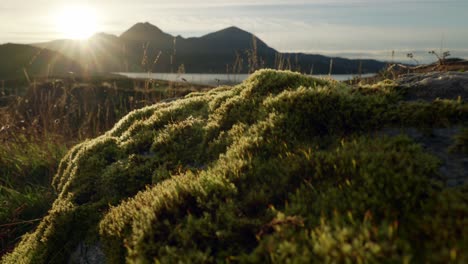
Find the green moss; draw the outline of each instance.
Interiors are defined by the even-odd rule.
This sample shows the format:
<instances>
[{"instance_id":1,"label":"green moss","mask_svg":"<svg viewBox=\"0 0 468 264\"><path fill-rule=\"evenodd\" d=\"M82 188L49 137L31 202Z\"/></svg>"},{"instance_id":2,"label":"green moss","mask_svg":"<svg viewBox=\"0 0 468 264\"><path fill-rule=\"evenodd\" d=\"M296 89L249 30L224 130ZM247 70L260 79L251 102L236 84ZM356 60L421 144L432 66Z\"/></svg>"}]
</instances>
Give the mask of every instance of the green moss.
<instances>
[{"instance_id":1,"label":"green moss","mask_svg":"<svg viewBox=\"0 0 468 264\"><path fill-rule=\"evenodd\" d=\"M452 146L451 145L449 150L452 152L457 153L468 154L468 129L464 128L458 135L456 135L454 144Z\"/></svg>"},{"instance_id":2,"label":"green moss","mask_svg":"<svg viewBox=\"0 0 468 264\"><path fill-rule=\"evenodd\" d=\"M455 124L466 124L468 121L468 106L467 104L457 100L435 100L433 103L421 102L400 103L397 108L393 109L389 117L389 119L393 120L396 124L404 126L410 126L423 128L442 127L447 127L452 126Z\"/></svg>"},{"instance_id":3,"label":"green moss","mask_svg":"<svg viewBox=\"0 0 468 264\"><path fill-rule=\"evenodd\" d=\"M2 259L6 263L63 263L79 241L100 239L110 263L265 262L283 263L326 262L424 262L433 259L456 262L467 258L462 249L468 245L464 237L454 232L466 233L463 209L458 220L446 222L442 216L456 213L467 205L462 190L451 190L449 198L440 185L432 180L436 178L439 162L407 137L383 137L379 131L386 127L414 127L426 129L441 126L463 125L468 117L467 107L463 102L445 101L409 103L398 102L399 93L392 84L354 89L338 83L305 77L297 73L261 70L238 86L218 88L205 93L191 94L182 99L137 110L122 119L111 131L100 137L83 143L72 149L62 161L53 183L59 195L48 215L34 232L23 239L14 252ZM431 215L438 206L446 208L435 223L419 216ZM451 225L446 233L443 225ZM446 238L443 242L434 240Z\"/></svg>"},{"instance_id":4,"label":"green moss","mask_svg":"<svg viewBox=\"0 0 468 264\"><path fill-rule=\"evenodd\" d=\"M422 202L422 209L417 213L413 214L407 219L408 223L404 226L404 234L407 239L415 248L415 255L423 262L448 263L466 263L468 260L468 254L466 250L468 243L468 184L461 187L444 190L430 195L430 197Z\"/></svg>"},{"instance_id":5,"label":"green moss","mask_svg":"<svg viewBox=\"0 0 468 264\"><path fill-rule=\"evenodd\" d=\"M280 212L269 224L273 232L262 239L260 245L250 257L242 261L254 263L266 262L277 263L409 263L411 256L410 246L398 237L398 226L397 222L375 225L368 214L363 220L353 218L351 213L344 217L336 214L329 220L324 218L320 219L320 223L311 229L303 226L298 218L293 216L287 216Z\"/></svg>"}]
</instances>

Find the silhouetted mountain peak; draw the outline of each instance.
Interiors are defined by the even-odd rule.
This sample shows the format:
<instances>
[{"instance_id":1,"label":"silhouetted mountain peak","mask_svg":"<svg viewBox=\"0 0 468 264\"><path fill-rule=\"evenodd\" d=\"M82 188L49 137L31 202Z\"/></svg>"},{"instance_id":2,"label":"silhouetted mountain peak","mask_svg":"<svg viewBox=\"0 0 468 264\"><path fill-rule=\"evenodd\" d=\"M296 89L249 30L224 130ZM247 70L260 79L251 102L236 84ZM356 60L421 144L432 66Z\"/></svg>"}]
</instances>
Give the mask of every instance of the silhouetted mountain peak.
<instances>
[{"instance_id":1,"label":"silhouetted mountain peak","mask_svg":"<svg viewBox=\"0 0 468 264\"><path fill-rule=\"evenodd\" d=\"M222 30L221 31L233 33L243 33L252 34L242 29L235 26L231 26L229 27L228 27Z\"/></svg>"},{"instance_id":2,"label":"silhouetted mountain peak","mask_svg":"<svg viewBox=\"0 0 468 264\"><path fill-rule=\"evenodd\" d=\"M223 37L228 36L233 38L244 37L249 37L249 38L253 36L253 34L235 26L232 26L203 36L204 38Z\"/></svg>"},{"instance_id":3,"label":"silhouetted mountain peak","mask_svg":"<svg viewBox=\"0 0 468 264\"><path fill-rule=\"evenodd\" d=\"M150 23L146 22L144 23L138 23L133 26L121 35L120 37L125 39L136 40L145 40L149 38L153 38L156 36L162 35L169 36L160 29L156 26Z\"/></svg>"},{"instance_id":4,"label":"silhouetted mountain peak","mask_svg":"<svg viewBox=\"0 0 468 264\"><path fill-rule=\"evenodd\" d=\"M153 32L162 33L162 30L160 29L156 26L148 22L143 22L145 23L138 23L133 26L128 30L131 31L138 31L149 32Z\"/></svg>"},{"instance_id":5,"label":"silhouetted mountain peak","mask_svg":"<svg viewBox=\"0 0 468 264\"><path fill-rule=\"evenodd\" d=\"M104 33L105 32L101 32L93 35L90 39L91 40L102 40L100 39L109 40L116 40L119 38L116 35Z\"/></svg>"},{"instance_id":6,"label":"silhouetted mountain peak","mask_svg":"<svg viewBox=\"0 0 468 264\"><path fill-rule=\"evenodd\" d=\"M274 68L276 67L298 69L309 73L313 67L314 73L328 73L330 68L329 64L330 58L325 56L297 53L281 53L270 47L257 36L236 26L231 26L209 34L199 37L184 38L179 35L169 35L154 25L146 22L135 24L120 36L108 35L101 33L97 34L84 46L80 41L70 40L58 40L50 42L33 44L36 46L56 51L65 55L91 70L98 72L134 71L147 71L149 66L153 71L164 72L173 72L182 64L186 72L197 73L224 73L228 70L245 73L251 70L251 68L266 67ZM333 73L337 73L376 72L384 67L385 63L369 60L351 60L335 58L333 66ZM257 60L252 67L251 54L255 50ZM142 65L142 55L146 56L149 64Z\"/></svg>"}]
</instances>

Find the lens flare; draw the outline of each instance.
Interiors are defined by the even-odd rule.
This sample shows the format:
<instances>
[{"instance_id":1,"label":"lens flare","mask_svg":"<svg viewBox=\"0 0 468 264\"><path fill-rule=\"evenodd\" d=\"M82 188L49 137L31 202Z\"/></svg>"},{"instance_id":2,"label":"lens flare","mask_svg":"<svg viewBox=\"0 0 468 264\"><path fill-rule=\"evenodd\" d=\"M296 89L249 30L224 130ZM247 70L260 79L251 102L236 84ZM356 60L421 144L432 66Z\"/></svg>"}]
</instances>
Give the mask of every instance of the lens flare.
<instances>
[{"instance_id":1,"label":"lens flare","mask_svg":"<svg viewBox=\"0 0 468 264\"><path fill-rule=\"evenodd\" d=\"M68 6L58 11L56 18L56 25L58 30L65 38L76 39L84 39L88 38L97 32L98 23L97 22L97 16L96 11L89 7L83 6Z\"/></svg>"}]
</instances>

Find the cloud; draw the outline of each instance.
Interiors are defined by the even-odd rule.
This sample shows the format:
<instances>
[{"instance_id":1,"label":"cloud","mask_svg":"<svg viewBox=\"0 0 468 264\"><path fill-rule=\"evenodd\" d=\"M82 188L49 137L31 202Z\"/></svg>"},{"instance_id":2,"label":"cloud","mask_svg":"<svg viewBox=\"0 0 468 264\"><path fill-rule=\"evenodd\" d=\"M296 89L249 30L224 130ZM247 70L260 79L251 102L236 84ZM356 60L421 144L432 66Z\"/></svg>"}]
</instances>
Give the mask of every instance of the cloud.
<instances>
[{"instance_id":1,"label":"cloud","mask_svg":"<svg viewBox=\"0 0 468 264\"><path fill-rule=\"evenodd\" d=\"M408 53L412 53L415 59L420 63L431 63L436 61L436 57L433 55L428 53L429 49L425 50L377 50L373 51L361 50L347 50L337 51L321 50L317 50L312 53L316 54L320 54L328 56L337 57L341 57L357 59L372 59L390 62L392 61L397 62L412 64L416 64L416 61L408 58L407 55ZM449 49L450 53L452 54L451 58L459 58L468 59L468 49L454 49L456 50ZM437 48L435 52L440 52Z\"/></svg>"},{"instance_id":2,"label":"cloud","mask_svg":"<svg viewBox=\"0 0 468 264\"><path fill-rule=\"evenodd\" d=\"M61 37L54 33L54 16L61 6L71 4L84 4L93 6L99 14L101 21L99 31L119 35L135 23L149 21L169 33L186 37L199 36L230 26L235 25L255 34L271 46L281 51L297 51L317 53L337 53L353 55L350 51L379 57L375 51L384 51L397 50L406 51L439 48L442 39L446 48L452 50L461 50L468 46L468 30L465 15L468 5L467 0L449 0L443 1L421 0L289 0L202 0L198 1L178 0L102 0L98 1L74 0L69 1L57 0L16 0L12 2L0 1L0 42L32 42L49 40ZM31 35L28 41L28 32L38 32Z\"/></svg>"}]
</instances>

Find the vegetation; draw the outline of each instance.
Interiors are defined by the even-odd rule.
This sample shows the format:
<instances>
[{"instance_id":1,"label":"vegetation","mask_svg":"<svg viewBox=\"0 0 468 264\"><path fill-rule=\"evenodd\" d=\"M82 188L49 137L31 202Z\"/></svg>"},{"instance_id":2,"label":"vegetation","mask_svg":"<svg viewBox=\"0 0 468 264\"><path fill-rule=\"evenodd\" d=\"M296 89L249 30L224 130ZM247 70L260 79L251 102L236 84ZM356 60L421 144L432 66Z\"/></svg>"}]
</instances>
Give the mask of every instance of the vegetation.
<instances>
[{"instance_id":1,"label":"vegetation","mask_svg":"<svg viewBox=\"0 0 468 264\"><path fill-rule=\"evenodd\" d=\"M156 81L141 81L107 76L82 79L77 78L57 81L37 81L29 86L21 81L8 81L1 89L0 98L5 105L0 110L0 199L1 203L0 216L0 256L11 250L23 235L33 229L50 208L57 196L51 185L52 177L56 172L60 161L69 148L85 138L95 137L112 127L115 122L130 111L165 99L182 96L193 91L199 91L204 88Z\"/></svg>"},{"instance_id":2,"label":"vegetation","mask_svg":"<svg viewBox=\"0 0 468 264\"><path fill-rule=\"evenodd\" d=\"M450 149L452 152L459 153L468 154L468 130L466 127L460 134L456 136L455 141L455 142L450 148Z\"/></svg>"},{"instance_id":3,"label":"vegetation","mask_svg":"<svg viewBox=\"0 0 468 264\"><path fill-rule=\"evenodd\" d=\"M49 186L52 178L56 171L56 167L60 160L66 152L67 149L60 139L54 138L48 138L43 141L31 138L24 134L17 136L6 136L1 132L0 159L0 199L1 203L0 212L0 255L11 249L18 241L21 235L31 230L46 213L53 201L56 197Z\"/></svg>"},{"instance_id":4,"label":"vegetation","mask_svg":"<svg viewBox=\"0 0 468 264\"><path fill-rule=\"evenodd\" d=\"M397 89L391 82L353 88L337 82L309 78L296 73L268 70L260 70L239 86L217 88L210 91L192 93L179 100L152 105L132 112L123 118L110 130L97 138L85 141L72 148L64 157L53 180L53 185L57 198L34 232L24 236L15 250L1 259L5 263L65 263L80 244L100 245L109 263L189 263L193 262L290 263L410 263L466 263L468 242L468 186L448 189L437 181L439 161L406 136L389 137L383 132L386 127L413 127L429 131L435 127L466 126L468 119L468 106L461 100L439 100L432 102L401 102L400 97L406 91ZM466 140L457 140L457 148L466 150Z\"/></svg>"},{"instance_id":5,"label":"vegetation","mask_svg":"<svg viewBox=\"0 0 468 264\"><path fill-rule=\"evenodd\" d=\"M83 80L71 79L45 82L31 85L18 97L10 104L7 111L10 117L9 123L14 124L20 122L28 125L28 129L39 128L41 134L51 133L65 136L69 139L79 140L99 135L112 127L116 122L130 111L170 98L180 97L194 91L199 91L204 88L183 84L170 84L158 81L136 81L122 78L106 79L96 78Z\"/></svg>"}]
</instances>

